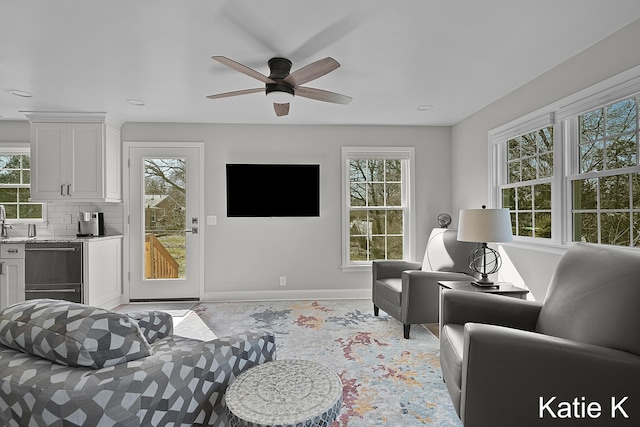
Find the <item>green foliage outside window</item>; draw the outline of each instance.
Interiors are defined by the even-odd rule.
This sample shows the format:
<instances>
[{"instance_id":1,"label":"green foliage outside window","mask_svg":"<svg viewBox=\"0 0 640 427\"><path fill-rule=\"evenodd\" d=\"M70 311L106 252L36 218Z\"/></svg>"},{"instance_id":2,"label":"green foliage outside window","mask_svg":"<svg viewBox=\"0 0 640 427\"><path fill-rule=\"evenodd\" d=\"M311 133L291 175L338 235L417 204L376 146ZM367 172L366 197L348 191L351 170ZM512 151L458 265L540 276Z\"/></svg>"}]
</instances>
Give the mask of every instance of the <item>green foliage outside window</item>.
<instances>
[{"instance_id":1,"label":"green foliage outside window","mask_svg":"<svg viewBox=\"0 0 640 427\"><path fill-rule=\"evenodd\" d=\"M640 176L637 172L629 174L607 176L596 178L578 179L573 181L573 240L585 242L625 246L640 246Z\"/></svg>"},{"instance_id":2,"label":"green foliage outside window","mask_svg":"<svg viewBox=\"0 0 640 427\"><path fill-rule=\"evenodd\" d=\"M8 219L42 219L42 203L29 203L30 195L30 159L29 155L23 154L6 154L0 156L0 204L4 205Z\"/></svg>"},{"instance_id":3,"label":"green foliage outside window","mask_svg":"<svg viewBox=\"0 0 640 427\"><path fill-rule=\"evenodd\" d=\"M552 198L551 183L554 168L553 159L553 125L507 140L507 185L502 190L502 208L509 208L511 213L513 235L540 238L551 238L551 202Z\"/></svg>"},{"instance_id":4,"label":"green foliage outside window","mask_svg":"<svg viewBox=\"0 0 640 427\"><path fill-rule=\"evenodd\" d=\"M404 211L402 197L402 161L394 159L351 159L349 163L350 189L350 217L349 221L350 233L350 261L368 261L378 259L403 259L403 231Z\"/></svg>"}]
</instances>

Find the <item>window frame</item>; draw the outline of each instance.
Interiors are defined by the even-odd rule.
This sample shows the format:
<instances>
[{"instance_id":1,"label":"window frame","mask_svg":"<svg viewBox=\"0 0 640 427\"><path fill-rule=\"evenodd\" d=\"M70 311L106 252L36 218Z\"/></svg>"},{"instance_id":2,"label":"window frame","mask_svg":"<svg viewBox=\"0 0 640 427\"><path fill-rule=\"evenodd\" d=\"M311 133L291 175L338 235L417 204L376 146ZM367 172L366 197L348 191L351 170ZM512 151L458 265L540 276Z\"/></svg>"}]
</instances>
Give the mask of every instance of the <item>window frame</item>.
<instances>
[{"instance_id":1,"label":"window frame","mask_svg":"<svg viewBox=\"0 0 640 427\"><path fill-rule=\"evenodd\" d=\"M413 236L415 228L415 212L413 208L415 199L415 191L414 187L415 177L415 147L341 147L341 194L342 216L341 220L342 226L342 271L357 271L370 270L371 261L350 261L350 228L349 224L350 216L350 184L349 163L351 159L388 159L399 160L403 161L402 174L402 208L404 212L403 229L403 260L413 260L415 256L415 242Z\"/></svg>"},{"instance_id":2,"label":"window frame","mask_svg":"<svg viewBox=\"0 0 640 427\"><path fill-rule=\"evenodd\" d=\"M560 205L562 189L557 177L563 168L562 153L558 135L560 128L556 122L554 112L538 112L525 116L519 120L495 129L489 132L490 169L490 184L489 207L503 208L502 189L546 183L551 183L551 238L514 235L514 242L529 243L547 245L556 245L561 242L558 237L561 227L562 217L555 207ZM508 141L523 135L540 130L546 127L552 127L554 136L553 151L553 176L514 183L508 183Z\"/></svg>"},{"instance_id":3,"label":"window frame","mask_svg":"<svg viewBox=\"0 0 640 427\"><path fill-rule=\"evenodd\" d=\"M0 142L0 155L27 155L31 156L30 143L16 142ZM7 218L6 223L9 224L20 224L33 223L40 224L48 222L48 213L47 209L48 205L47 203L42 203L42 219L28 218L21 218L11 219ZM30 182L28 186L32 186Z\"/></svg>"},{"instance_id":4,"label":"window frame","mask_svg":"<svg viewBox=\"0 0 640 427\"><path fill-rule=\"evenodd\" d=\"M638 211L631 202L628 208L612 209L603 208L600 203L602 199L600 191L597 191L597 207L593 209L574 209L573 202L573 183L580 180L589 179L598 179L616 176L628 176L632 174L640 174L640 127L639 123L640 117L636 116L636 127L634 131L636 139L636 165L612 169L607 167L600 170L593 170L584 172L580 172L580 133L579 118L582 114L591 112L601 108L605 109L613 104L631 98L635 98L636 104L636 115L640 107L640 85L638 92L594 106L574 116L568 117L564 122L567 129L569 151L568 156L570 161L566 177L566 184L567 198L566 202L567 228L565 238L567 242L574 242L574 211L585 211L585 213L595 213L599 219L603 214L611 212L625 212L630 214L630 245L614 245L620 247L633 247L633 213ZM608 244L602 242L602 227L597 226L599 244ZM629 187L630 197L632 191Z\"/></svg>"},{"instance_id":5,"label":"window frame","mask_svg":"<svg viewBox=\"0 0 640 427\"><path fill-rule=\"evenodd\" d=\"M640 66L637 66L503 125L488 132L489 154L489 207L502 208L501 185L507 182L507 157L505 144L511 138L534 131L548 125L554 125L554 174L552 178L552 239L530 237L514 236L514 244L564 249L573 244L572 189L572 181L579 175L579 142L578 117L582 114L640 94ZM637 166L618 171L616 175L640 170L640 161ZM603 177L603 172L588 172ZM640 140L638 141L638 154L640 160Z\"/></svg>"}]
</instances>

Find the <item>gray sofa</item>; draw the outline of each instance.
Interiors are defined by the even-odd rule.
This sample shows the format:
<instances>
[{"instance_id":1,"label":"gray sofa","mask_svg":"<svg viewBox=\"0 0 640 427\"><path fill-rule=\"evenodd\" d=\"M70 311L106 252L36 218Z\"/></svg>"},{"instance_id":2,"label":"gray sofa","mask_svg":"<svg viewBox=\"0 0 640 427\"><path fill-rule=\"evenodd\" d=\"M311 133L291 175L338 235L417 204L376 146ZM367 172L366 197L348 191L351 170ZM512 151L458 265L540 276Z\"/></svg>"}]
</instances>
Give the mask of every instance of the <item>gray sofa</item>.
<instances>
[{"instance_id":1,"label":"gray sofa","mask_svg":"<svg viewBox=\"0 0 640 427\"><path fill-rule=\"evenodd\" d=\"M439 288L438 281L468 281L475 280L468 265L467 259L470 251L476 248L476 244L457 241L457 231L443 228L434 228L430 235L422 263L394 260L372 261L372 299L374 307L374 315L378 316L380 309L403 323L403 335L407 340L410 335L411 324L439 323Z\"/></svg>"},{"instance_id":2,"label":"gray sofa","mask_svg":"<svg viewBox=\"0 0 640 427\"><path fill-rule=\"evenodd\" d=\"M576 243L560 260L543 303L462 291L446 291L443 296L440 361L444 379L455 408L466 427L492 427L564 425L632 426L640 424L640 254L639 250Z\"/></svg>"},{"instance_id":3,"label":"gray sofa","mask_svg":"<svg viewBox=\"0 0 640 427\"><path fill-rule=\"evenodd\" d=\"M125 315L121 313L55 300L32 300L0 310L0 426L186 426L225 425L226 419L222 399L227 386L239 373L255 365L274 359L275 351L274 335L268 331L249 331L205 342L172 335L173 328L171 316L165 313L150 311Z\"/></svg>"}]
</instances>

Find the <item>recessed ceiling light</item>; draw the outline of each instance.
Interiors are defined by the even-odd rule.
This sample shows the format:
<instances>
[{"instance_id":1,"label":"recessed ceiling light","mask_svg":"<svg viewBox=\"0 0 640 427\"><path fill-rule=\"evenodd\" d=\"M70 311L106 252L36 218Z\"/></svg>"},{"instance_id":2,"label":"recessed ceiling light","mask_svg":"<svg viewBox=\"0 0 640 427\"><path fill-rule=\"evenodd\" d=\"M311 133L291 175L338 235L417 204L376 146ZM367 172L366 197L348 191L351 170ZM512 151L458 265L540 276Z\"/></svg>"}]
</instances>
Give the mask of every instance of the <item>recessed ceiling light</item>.
<instances>
[{"instance_id":1,"label":"recessed ceiling light","mask_svg":"<svg viewBox=\"0 0 640 427\"><path fill-rule=\"evenodd\" d=\"M432 105L425 104L423 105L419 105L417 108L417 110L422 111L427 111L432 109L435 107Z\"/></svg>"},{"instance_id":2,"label":"recessed ceiling light","mask_svg":"<svg viewBox=\"0 0 640 427\"><path fill-rule=\"evenodd\" d=\"M23 97L32 97L32 94L28 92L19 90L11 89L13 90L8 90L8 92L16 96Z\"/></svg>"},{"instance_id":3,"label":"recessed ceiling light","mask_svg":"<svg viewBox=\"0 0 640 427\"><path fill-rule=\"evenodd\" d=\"M127 102L132 105L137 106L144 106L145 104L145 102L141 100L137 99L129 98L131 99L127 99Z\"/></svg>"}]
</instances>

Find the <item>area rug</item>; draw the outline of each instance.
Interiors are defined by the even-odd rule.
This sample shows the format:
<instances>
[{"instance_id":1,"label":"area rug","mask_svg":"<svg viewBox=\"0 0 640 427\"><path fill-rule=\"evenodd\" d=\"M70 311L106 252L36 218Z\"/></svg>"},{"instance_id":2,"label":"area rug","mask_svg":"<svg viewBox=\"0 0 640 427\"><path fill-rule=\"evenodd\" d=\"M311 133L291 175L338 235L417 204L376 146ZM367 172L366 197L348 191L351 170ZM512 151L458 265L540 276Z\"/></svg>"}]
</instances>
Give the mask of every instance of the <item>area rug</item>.
<instances>
[{"instance_id":1,"label":"area rug","mask_svg":"<svg viewBox=\"0 0 640 427\"><path fill-rule=\"evenodd\" d=\"M277 359L306 359L321 363L338 373L344 388L342 412L332 427L407 426L431 425L441 427L462 426L451 403L443 381L439 364L439 343L436 337L421 325L413 325L410 340L403 339L402 324L381 311L378 317L374 316L370 300L333 300L329 301L294 301L219 303L198 303L192 308L217 337L252 328L264 328L276 332Z\"/></svg>"}]
</instances>

